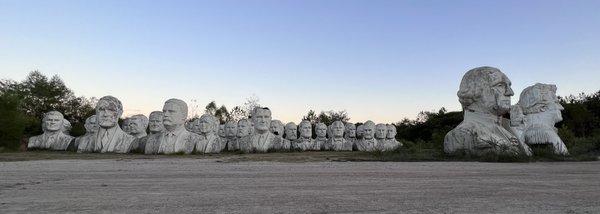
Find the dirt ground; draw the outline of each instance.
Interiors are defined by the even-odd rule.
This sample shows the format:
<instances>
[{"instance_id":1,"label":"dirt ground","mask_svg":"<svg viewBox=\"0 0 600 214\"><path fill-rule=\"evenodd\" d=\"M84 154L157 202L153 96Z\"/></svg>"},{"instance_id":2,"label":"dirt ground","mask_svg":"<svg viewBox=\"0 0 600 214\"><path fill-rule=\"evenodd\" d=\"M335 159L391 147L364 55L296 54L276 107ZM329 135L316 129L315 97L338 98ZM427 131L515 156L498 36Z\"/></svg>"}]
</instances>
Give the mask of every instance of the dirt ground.
<instances>
[{"instance_id":1,"label":"dirt ground","mask_svg":"<svg viewBox=\"0 0 600 214\"><path fill-rule=\"evenodd\" d=\"M0 213L63 213L67 212L88 213L270 213L456 213L600 213L600 162L483 163L479 162L342 162L350 154L316 152L310 153L259 154L248 155L230 154L207 156L160 156L50 153L0 153Z\"/></svg>"}]
</instances>

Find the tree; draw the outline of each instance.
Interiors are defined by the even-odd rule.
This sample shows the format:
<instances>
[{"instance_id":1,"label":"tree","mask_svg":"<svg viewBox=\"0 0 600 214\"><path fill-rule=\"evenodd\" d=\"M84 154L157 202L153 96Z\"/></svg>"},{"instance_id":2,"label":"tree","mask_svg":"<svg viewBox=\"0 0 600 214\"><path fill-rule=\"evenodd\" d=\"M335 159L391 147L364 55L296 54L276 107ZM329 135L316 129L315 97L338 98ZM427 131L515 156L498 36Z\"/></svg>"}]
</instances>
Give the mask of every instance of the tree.
<instances>
[{"instance_id":1,"label":"tree","mask_svg":"<svg viewBox=\"0 0 600 214\"><path fill-rule=\"evenodd\" d=\"M323 123L329 126L330 125L334 122L337 121L341 121L345 123L349 121L350 119L346 111L345 110L337 111L329 110L331 111L322 111L317 115L316 116L315 111L311 110L309 110L309 112L301 119L306 120L307 120L311 122L311 124L322 123Z\"/></svg>"}]
</instances>

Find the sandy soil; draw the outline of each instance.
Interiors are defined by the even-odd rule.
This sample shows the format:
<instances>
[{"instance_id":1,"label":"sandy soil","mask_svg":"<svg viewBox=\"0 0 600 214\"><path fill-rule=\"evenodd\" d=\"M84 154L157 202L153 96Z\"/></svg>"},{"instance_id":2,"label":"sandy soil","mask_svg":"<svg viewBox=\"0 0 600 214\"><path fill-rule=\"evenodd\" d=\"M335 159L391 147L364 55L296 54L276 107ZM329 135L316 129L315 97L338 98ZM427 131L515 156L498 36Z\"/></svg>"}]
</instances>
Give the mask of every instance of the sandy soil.
<instances>
[{"instance_id":1,"label":"sandy soil","mask_svg":"<svg viewBox=\"0 0 600 214\"><path fill-rule=\"evenodd\" d=\"M84 159L73 156L69 159L52 157L47 160L17 161L1 154L6 162L0 162L0 213L37 213L41 212L60 213L68 212L85 213L188 213L192 212L275 213L346 213L350 212L433 213L600 213L600 162L485 163L475 162L336 162L332 154L315 153L309 162L296 153L287 155L290 161L253 161L258 156L232 155L200 156L176 156L86 155ZM263 159L281 158L281 155L264 154Z\"/></svg>"}]
</instances>

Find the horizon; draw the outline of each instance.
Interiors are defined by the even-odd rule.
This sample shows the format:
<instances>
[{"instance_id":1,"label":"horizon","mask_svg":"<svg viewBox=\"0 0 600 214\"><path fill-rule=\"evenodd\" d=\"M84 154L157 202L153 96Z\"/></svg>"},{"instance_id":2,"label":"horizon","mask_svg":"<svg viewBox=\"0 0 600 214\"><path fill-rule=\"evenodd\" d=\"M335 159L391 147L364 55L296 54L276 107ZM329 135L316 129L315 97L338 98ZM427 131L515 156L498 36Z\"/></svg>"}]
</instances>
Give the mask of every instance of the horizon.
<instances>
[{"instance_id":1,"label":"horizon","mask_svg":"<svg viewBox=\"0 0 600 214\"><path fill-rule=\"evenodd\" d=\"M414 119L420 111L436 111L443 107L450 111L461 111L461 106L456 95L462 76L470 69L481 66L496 66L510 78L515 94L512 99L514 105L524 87L539 83L557 84L559 97L600 91L600 44L597 39L600 34L600 2L586 1L513 1L491 2L465 1L336 1L159 1L155 2L129 1L74 2L70 1L0 1L0 13L4 14L0 21L0 62L3 79L23 80L30 71L37 70L48 76L58 75L77 96L96 97L111 95L121 99L124 109L123 117L159 110L168 98L177 98L186 101L191 112L195 99L201 113L210 100L230 108L242 104L253 95L259 98L259 104L271 108L273 119L297 123L309 111L347 110L351 122L395 123L405 118Z\"/></svg>"}]
</instances>

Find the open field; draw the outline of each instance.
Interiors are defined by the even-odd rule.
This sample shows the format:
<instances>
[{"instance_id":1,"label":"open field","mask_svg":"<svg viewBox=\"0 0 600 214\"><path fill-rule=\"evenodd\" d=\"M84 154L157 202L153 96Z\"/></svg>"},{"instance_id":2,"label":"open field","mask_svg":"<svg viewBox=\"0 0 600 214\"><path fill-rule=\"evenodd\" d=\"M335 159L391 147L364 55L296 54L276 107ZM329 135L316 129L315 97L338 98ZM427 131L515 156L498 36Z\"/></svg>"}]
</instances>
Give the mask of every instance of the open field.
<instances>
[{"instance_id":1,"label":"open field","mask_svg":"<svg viewBox=\"0 0 600 214\"><path fill-rule=\"evenodd\" d=\"M0 213L37 213L44 211L53 213L74 212L106 212L137 213L159 212L170 213L209 212L260 213L368 212L441 213L477 213L488 212L511 213L600 213L600 162L483 163L479 162L343 162L345 153L316 152L312 153L266 154L241 155L229 154L206 156L162 156L42 153L2 153L0 165Z\"/></svg>"}]
</instances>

